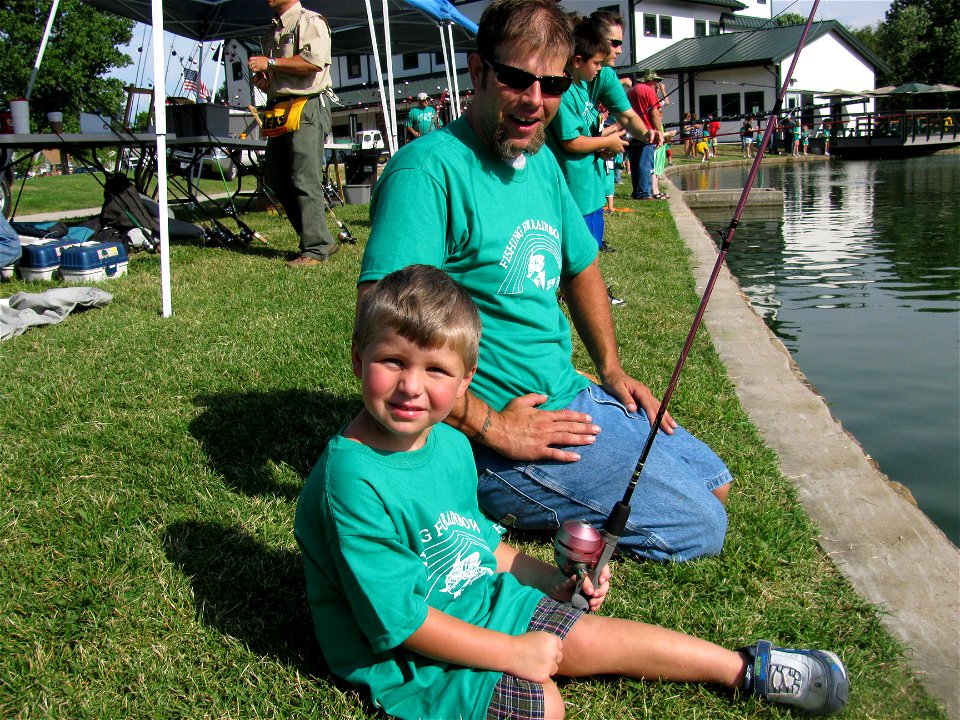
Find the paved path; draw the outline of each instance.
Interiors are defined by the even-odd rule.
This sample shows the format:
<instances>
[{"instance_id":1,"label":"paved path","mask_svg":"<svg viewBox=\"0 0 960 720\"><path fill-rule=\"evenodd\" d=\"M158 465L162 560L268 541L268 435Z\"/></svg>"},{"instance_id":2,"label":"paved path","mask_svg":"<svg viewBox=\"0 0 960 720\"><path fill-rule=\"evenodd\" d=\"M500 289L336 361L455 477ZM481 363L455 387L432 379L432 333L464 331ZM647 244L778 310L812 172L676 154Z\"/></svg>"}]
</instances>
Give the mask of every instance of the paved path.
<instances>
[{"instance_id":1,"label":"paved path","mask_svg":"<svg viewBox=\"0 0 960 720\"><path fill-rule=\"evenodd\" d=\"M897 491L832 415L823 399L809 388L789 353L750 306L725 266L721 271L705 315L706 326L735 386L741 403L767 442L779 455L782 472L796 484L805 512L822 528L818 543L863 597L883 609L882 621L890 633L908 645L908 658L914 670L931 694L940 700L953 720L960 720L960 552L922 512ZM669 203L681 236L693 254L698 293L702 293L718 255L714 242L675 189Z\"/></svg>"}]
</instances>

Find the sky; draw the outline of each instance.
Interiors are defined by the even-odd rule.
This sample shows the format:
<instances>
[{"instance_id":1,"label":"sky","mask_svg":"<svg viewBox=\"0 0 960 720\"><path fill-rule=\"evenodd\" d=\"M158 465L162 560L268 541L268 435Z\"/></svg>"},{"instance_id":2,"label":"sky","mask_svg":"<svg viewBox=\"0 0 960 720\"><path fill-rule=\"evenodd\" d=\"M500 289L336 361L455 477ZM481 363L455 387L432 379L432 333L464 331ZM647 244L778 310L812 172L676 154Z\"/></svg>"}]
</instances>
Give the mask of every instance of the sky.
<instances>
[{"instance_id":1,"label":"sky","mask_svg":"<svg viewBox=\"0 0 960 720\"><path fill-rule=\"evenodd\" d=\"M874 25L884 19L885 12L890 6L890 0L819 0L817 20L838 20L848 28L853 29L868 25ZM144 25L136 24L132 42L122 50L132 58L134 64L116 71L111 76L120 78L125 84L139 82L144 87L143 77L152 78L153 74L149 27L144 33ZM196 43L165 32L165 54L168 78L167 94L181 94L183 62L195 53ZM814 0L772 0L771 8L775 15L784 12L797 13L808 16ZM208 60L202 74L203 81L213 90L215 69L214 64ZM208 46L205 57L209 59L212 52ZM177 51L177 56L171 56L170 49Z\"/></svg>"},{"instance_id":2,"label":"sky","mask_svg":"<svg viewBox=\"0 0 960 720\"><path fill-rule=\"evenodd\" d=\"M884 20L885 14L891 4L890 0L820 0L816 20L838 20L849 29L854 29L869 25L874 25ZM813 0L773 0L771 7L775 15L784 12L790 12L808 16L813 5Z\"/></svg>"}]
</instances>

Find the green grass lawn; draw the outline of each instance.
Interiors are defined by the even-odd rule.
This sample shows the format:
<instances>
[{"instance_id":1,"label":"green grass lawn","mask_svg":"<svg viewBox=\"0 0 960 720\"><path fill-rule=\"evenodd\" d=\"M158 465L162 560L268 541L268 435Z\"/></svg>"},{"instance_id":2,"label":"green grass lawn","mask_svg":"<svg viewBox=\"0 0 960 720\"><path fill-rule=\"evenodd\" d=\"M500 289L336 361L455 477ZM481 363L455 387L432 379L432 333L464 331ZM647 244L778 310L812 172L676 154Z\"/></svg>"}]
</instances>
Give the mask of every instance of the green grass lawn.
<instances>
[{"instance_id":1,"label":"green grass lawn","mask_svg":"<svg viewBox=\"0 0 960 720\"><path fill-rule=\"evenodd\" d=\"M12 203L17 203L15 217L50 211L95 208L100 208L104 203L102 173L83 173L64 176L48 176L29 178L25 180L16 179L11 186ZM223 180L203 176L198 185L200 192L210 195L221 194L228 191L233 194L237 187L236 181L228 181L225 188ZM176 186L169 191L171 199L183 199L187 187L185 178L178 178L172 181ZM255 190L254 177L244 176L242 190Z\"/></svg>"},{"instance_id":2,"label":"green grass lawn","mask_svg":"<svg viewBox=\"0 0 960 720\"><path fill-rule=\"evenodd\" d=\"M320 268L292 271L281 263L297 242L285 219L262 212L245 219L269 239L269 246L229 249L180 244L170 248L174 316L160 318L159 257L142 253L131 258L128 275L103 284L115 297L107 308L73 314L59 325L33 330L0 346L5 379L0 389L0 484L0 708L0 716L24 718L375 718L369 701L329 675L317 648L305 599L303 568L292 533L295 502L304 479L332 433L360 407L359 391L348 362L357 273L369 226L364 205L336 210L358 238ZM744 413L705 332L700 334L671 407L673 415L718 450L735 475L727 543L722 556L678 565L617 561L607 613L658 623L735 647L765 636L781 644L833 648L847 662L853 684L847 718L943 718L907 669L900 648L880 625L877 610L860 599L816 545L817 529L805 518L793 489ZM636 203L619 196L618 205L634 209L609 218L610 242L619 252L601 257L602 268L628 306L614 310L625 366L660 394L669 378L697 304L688 259L665 203ZM562 683L570 718L732 719L789 717L791 713L706 686L600 679ZM544 559L552 557L548 536L514 536L510 539ZM0 287L3 296L57 285L14 281ZM579 346L575 362L592 371Z\"/></svg>"}]
</instances>

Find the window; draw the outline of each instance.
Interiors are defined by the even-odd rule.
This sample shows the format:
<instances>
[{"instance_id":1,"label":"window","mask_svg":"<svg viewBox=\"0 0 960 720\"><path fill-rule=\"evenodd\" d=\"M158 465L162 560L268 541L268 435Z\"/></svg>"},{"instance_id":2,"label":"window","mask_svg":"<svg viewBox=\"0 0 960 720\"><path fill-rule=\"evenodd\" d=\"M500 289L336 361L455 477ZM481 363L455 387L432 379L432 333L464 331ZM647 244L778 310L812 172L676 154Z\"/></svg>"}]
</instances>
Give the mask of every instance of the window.
<instances>
[{"instance_id":1,"label":"window","mask_svg":"<svg viewBox=\"0 0 960 720\"><path fill-rule=\"evenodd\" d=\"M361 55L347 55L347 75L349 79L361 78Z\"/></svg>"},{"instance_id":2,"label":"window","mask_svg":"<svg viewBox=\"0 0 960 720\"><path fill-rule=\"evenodd\" d=\"M643 19L644 37L656 37L657 27L657 15L644 14Z\"/></svg>"},{"instance_id":3,"label":"window","mask_svg":"<svg viewBox=\"0 0 960 720\"><path fill-rule=\"evenodd\" d=\"M419 57L417 53L404 53L402 56L402 66L404 70L411 70L419 68Z\"/></svg>"},{"instance_id":4,"label":"window","mask_svg":"<svg viewBox=\"0 0 960 720\"><path fill-rule=\"evenodd\" d=\"M764 93L761 91L744 92L744 112L755 116L764 111Z\"/></svg>"},{"instance_id":5,"label":"window","mask_svg":"<svg viewBox=\"0 0 960 720\"><path fill-rule=\"evenodd\" d=\"M717 95L704 95L698 97L699 113L699 118L705 118L708 114L717 113L718 109L717 100Z\"/></svg>"},{"instance_id":6,"label":"window","mask_svg":"<svg viewBox=\"0 0 960 720\"><path fill-rule=\"evenodd\" d=\"M434 56L434 64L437 66L443 66L444 62L443 53L442 51L435 51Z\"/></svg>"},{"instance_id":7,"label":"window","mask_svg":"<svg viewBox=\"0 0 960 720\"><path fill-rule=\"evenodd\" d=\"M712 36L721 34L721 28L719 23L713 22L709 22L709 34Z\"/></svg>"},{"instance_id":8,"label":"window","mask_svg":"<svg viewBox=\"0 0 960 720\"><path fill-rule=\"evenodd\" d=\"M672 17L660 15L659 20L660 38L672 38Z\"/></svg>"},{"instance_id":9,"label":"window","mask_svg":"<svg viewBox=\"0 0 960 720\"><path fill-rule=\"evenodd\" d=\"M721 115L726 117L729 116L736 116L741 114L741 107L740 102L741 98L740 93L725 93L721 95Z\"/></svg>"},{"instance_id":10,"label":"window","mask_svg":"<svg viewBox=\"0 0 960 720\"><path fill-rule=\"evenodd\" d=\"M695 37L705 37L707 34L707 24L705 20L695 20Z\"/></svg>"}]
</instances>

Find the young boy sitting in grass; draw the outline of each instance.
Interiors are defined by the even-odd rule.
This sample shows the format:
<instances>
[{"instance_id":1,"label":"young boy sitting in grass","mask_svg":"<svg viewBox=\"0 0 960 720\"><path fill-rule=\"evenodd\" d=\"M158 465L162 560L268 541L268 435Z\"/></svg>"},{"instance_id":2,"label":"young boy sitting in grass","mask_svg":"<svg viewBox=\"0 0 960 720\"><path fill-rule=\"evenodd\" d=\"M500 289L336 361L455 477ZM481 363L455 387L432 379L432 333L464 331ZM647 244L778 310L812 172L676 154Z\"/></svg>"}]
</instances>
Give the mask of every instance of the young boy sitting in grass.
<instances>
[{"instance_id":1,"label":"young boy sitting in grass","mask_svg":"<svg viewBox=\"0 0 960 720\"><path fill-rule=\"evenodd\" d=\"M597 32L596 26L581 18L574 31L575 51L566 69L573 81L569 89L563 94L556 116L547 127L547 143L557 159L567 185L601 251L613 251L604 241L604 210L606 206L605 159L625 152L624 129L611 127L607 134L602 134L600 110L590 99L588 84L595 79L603 67L610 51L609 41Z\"/></svg>"},{"instance_id":2,"label":"young boy sitting in grass","mask_svg":"<svg viewBox=\"0 0 960 720\"><path fill-rule=\"evenodd\" d=\"M332 672L369 692L374 705L399 718L563 718L565 706L553 677L617 674L640 678L711 682L821 714L830 714L843 708L849 690L844 667L834 653L774 648L765 640L736 652L660 627L578 611L568 605L574 582L554 566L521 553L500 540L501 529L478 509L476 471L468 438L442 422L469 385L475 371L481 327L476 307L464 290L437 268L417 264L387 275L364 296L358 310L352 349L353 370L362 383L363 409L329 443L305 485L297 508L295 534L304 555L309 601L319 642ZM604 570L595 589L586 578L583 585L592 611L599 609L609 589L609 569Z\"/></svg>"}]
</instances>

